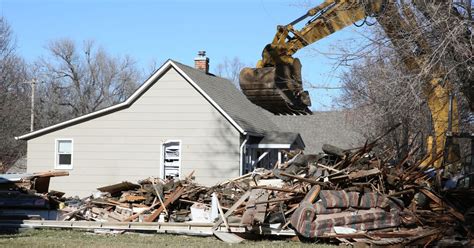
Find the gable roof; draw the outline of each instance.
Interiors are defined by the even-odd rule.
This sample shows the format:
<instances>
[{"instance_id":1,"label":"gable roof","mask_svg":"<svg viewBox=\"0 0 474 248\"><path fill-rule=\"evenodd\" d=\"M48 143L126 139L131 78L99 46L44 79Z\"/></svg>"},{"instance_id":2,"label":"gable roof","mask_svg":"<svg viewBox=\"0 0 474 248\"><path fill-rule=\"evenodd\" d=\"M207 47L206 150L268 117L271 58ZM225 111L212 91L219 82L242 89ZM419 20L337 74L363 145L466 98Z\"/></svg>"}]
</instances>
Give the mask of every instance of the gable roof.
<instances>
[{"instance_id":1,"label":"gable roof","mask_svg":"<svg viewBox=\"0 0 474 248\"><path fill-rule=\"evenodd\" d=\"M229 80L214 76L172 60L168 60L152 75L124 102L75 118L14 138L20 140L27 140L61 129L121 110L129 107L163 75L172 67L186 80L222 114L240 133L245 134L250 133L256 135L263 135L266 131L278 130L278 128L263 111L263 110L249 101Z\"/></svg>"}]
</instances>

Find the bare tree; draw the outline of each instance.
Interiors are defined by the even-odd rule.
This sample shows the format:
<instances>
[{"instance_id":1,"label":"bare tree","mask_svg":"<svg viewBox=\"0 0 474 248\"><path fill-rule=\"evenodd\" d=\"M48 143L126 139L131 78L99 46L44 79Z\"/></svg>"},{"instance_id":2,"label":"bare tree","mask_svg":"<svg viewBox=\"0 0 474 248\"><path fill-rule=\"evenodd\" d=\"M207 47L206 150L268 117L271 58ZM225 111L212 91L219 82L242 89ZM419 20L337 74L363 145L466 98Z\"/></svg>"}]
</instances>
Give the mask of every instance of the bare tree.
<instances>
[{"instance_id":1,"label":"bare tree","mask_svg":"<svg viewBox=\"0 0 474 248\"><path fill-rule=\"evenodd\" d=\"M218 64L216 68L216 74L221 77L229 79L238 89L240 89L239 78L240 72L246 65L237 57L232 58L234 59L230 59L226 57L223 62Z\"/></svg>"},{"instance_id":2,"label":"bare tree","mask_svg":"<svg viewBox=\"0 0 474 248\"><path fill-rule=\"evenodd\" d=\"M50 56L40 58L36 63L36 74L39 81L44 82L39 86L42 117L41 126L47 125L73 117L80 116L123 101L136 89L141 76L135 65L135 61L129 56L119 57L113 57L101 48L96 47L92 41L84 42L82 47L78 48L72 40L63 39L51 42L47 47Z\"/></svg>"},{"instance_id":3,"label":"bare tree","mask_svg":"<svg viewBox=\"0 0 474 248\"><path fill-rule=\"evenodd\" d=\"M24 142L17 142L14 137L28 131L29 123L29 96L31 88L27 83L27 69L26 64L23 59L16 54L16 44L10 26L4 18L0 16L0 162L7 168L22 155L25 153L26 147Z\"/></svg>"},{"instance_id":4,"label":"bare tree","mask_svg":"<svg viewBox=\"0 0 474 248\"><path fill-rule=\"evenodd\" d=\"M341 79L343 87L343 93L338 99L338 104L353 113L354 127L368 139L371 139L387 130L397 123L402 123L401 127L396 130L384 139L385 145L394 148L398 159L403 159L413 147L420 147L418 155L422 154L424 146L424 141L430 129L429 111L424 99L423 82L419 81L413 82L400 65L400 61L393 51L382 47L374 51L370 57L366 57L358 63L351 66L350 70L344 73Z\"/></svg>"}]
</instances>

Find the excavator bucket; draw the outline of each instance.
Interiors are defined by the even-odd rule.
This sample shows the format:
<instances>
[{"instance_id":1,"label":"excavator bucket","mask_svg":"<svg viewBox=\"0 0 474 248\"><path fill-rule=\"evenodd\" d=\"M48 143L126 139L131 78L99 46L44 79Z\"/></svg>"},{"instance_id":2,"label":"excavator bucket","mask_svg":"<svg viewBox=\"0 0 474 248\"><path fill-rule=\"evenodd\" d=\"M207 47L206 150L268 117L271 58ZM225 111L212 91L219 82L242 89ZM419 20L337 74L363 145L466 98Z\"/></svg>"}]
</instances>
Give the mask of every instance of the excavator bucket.
<instances>
[{"instance_id":1,"label":"excavator bucket","mask_svg":"<svg viewBox=\"0 0 474 248\"><path fill-rule=\"evenodd\" d=\"M243 92L250 101L259 106L275 114L291 114L304 115L312 113L309 107L311 103L308 92L303 90L300 73L301 69L299 62L294 65L278 65L274 67L252 68L244 68L240 73L240 86Z\"/></svg>"}]
</instances>

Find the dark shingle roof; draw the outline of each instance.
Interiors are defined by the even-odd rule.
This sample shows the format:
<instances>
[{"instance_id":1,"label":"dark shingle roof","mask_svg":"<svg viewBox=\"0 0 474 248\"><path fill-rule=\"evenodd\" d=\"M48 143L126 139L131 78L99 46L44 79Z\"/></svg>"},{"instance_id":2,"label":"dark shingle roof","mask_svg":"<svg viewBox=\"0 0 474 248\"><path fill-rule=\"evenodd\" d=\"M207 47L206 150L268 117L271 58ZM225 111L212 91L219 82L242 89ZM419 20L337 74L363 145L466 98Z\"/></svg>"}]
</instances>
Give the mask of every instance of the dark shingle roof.
<instances>
[{"instance_id":1,"label":"dark shingle roof","mask_svg":"<svg viewBox=\"0 0 474 248\"><path fill-rule=\"evenodd\" d=\"M301 136L297 133L293 132L267 132L265 136L262 140L259 141L260 144L290 144L290 145L296 142L300 137Z\"/></svg>"},{"instance_id":2,"label":"dark shingle roof","mask_svg":"<svg viewBox=\"0 0 474 248\"><path fill-rule=\"evenodd\" d=\"M237 89L233 83L226 79L205 73L202 71L175 61L172 61L187 75L207 94L241 127L248 132L263 134L270 131L278 131L278 126L274 124L270 118L263 111L267 112L252 103Z\"/></svg>"},{"instance_id":3,"label":"dark shingle roof","mask_svg":"<svg viewBox=\"0 0 474 248\"><path fill-rule=\"evenodd\" d=\"M313 112L313 115L287 116L282 116L268 115L280 129L282 131L296 132L300 134L306 146L305 151L307 153L317 153L322 151L322 145L326 143L341 147L346 149L356 147L362 145L364 142L362 135L356 132L352 126L350 117L347 112L341 111L330 111L326 112Z\"/></svg>"}]
</instances>

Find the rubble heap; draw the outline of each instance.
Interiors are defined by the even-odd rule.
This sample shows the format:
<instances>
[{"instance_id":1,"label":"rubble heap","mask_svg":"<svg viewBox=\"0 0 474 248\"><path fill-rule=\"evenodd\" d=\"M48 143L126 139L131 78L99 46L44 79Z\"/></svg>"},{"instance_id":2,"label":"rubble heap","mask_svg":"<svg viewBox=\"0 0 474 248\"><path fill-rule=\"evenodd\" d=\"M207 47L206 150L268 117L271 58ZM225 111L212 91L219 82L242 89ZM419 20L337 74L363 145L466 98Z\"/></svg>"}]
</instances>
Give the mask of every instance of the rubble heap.
<instances>
[{"instance_id":1,"label":"rubble heap","mask_svg":"<svg viewBox=\"0 0 474 248\"><path fill-rule=\"evenodd\" d=\"M0 174L0 218L4 219L21 218L33 218L35 211L33 210L48 210L57 209L61 202L61 198L64 194L63 192L53 191L49 190L50 177L67 176L70 174L64 171L49 171L47 172L16 174Z\"/></svg>"},{"instance_id":2,"label":"rubble heap","mask_svg":"<svg viewBox=\"0 0 474 248\"><path fill-rule=\"evenodd\" d=\"M154 178L149 178L136 183L125 182L100 188L98 193L84 199L70 199L66 201L63 220L81 220L131 222L213 222L215 228L224 225L230 233L230 226L235 224L248 230L247 234L264 234L262 227L280 231L293 230L302 239L318 239L332 242L353 244L357 242L381 245L393 244L408 245L425 245L440 242L451 244L467 244L471 236L462 212L433 189L433 180L431 174L425 171L433 163L409 162L409 156L398 164L389 163L390 158L382 152L374 153L375 141L358 149L347 151L328 145L323 146L324 154L312 155L299 154L285 164L279 165L273 170L258 169L253 172L211 187L207 187L193 183L192 174L180 181L170 181ZM465 237L460 242L457 237Z\"/></svg>"}]
</instances>

